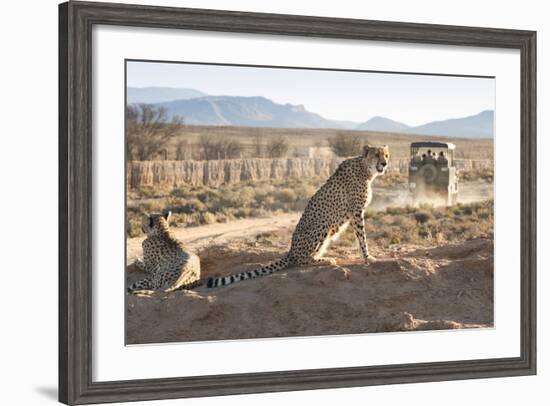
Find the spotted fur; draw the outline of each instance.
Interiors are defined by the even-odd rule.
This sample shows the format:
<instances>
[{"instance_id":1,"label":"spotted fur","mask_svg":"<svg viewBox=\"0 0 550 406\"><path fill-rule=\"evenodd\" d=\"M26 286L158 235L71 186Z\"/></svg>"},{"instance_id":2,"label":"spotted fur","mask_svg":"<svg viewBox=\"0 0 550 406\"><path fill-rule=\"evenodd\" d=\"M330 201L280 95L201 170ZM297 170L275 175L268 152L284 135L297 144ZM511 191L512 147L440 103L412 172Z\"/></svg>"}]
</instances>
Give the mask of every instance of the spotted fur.
<instances>
[{"instance_id":1,"label":"spotted fur","mask_svg":"<svg viewBox=\"0 0 550 406\"><path fill-rule=\"evenodd\" d=\"M207 287L213 288L269 274L293 266L300 266L318 263L332 263L332 261L322 258L331 241L335 240L348 225L352 226L359 243L359 247L366 263L376 260L369 254L365 231L365 210L372 198L371 183L377 176L384 173L389 161L389 149L387 145L380 147L365 146L362 155L343 161L335 172L319 190L313 195L305 209L294 231L290 250L286 256L275 262L255 270L218 278L208 278Z\"/></svg>"},{"instance_id":2,"label":"spotted fur","mask_svg":"<svg viewBox=\"0 0 550 406\"><path fill-rule=\"evenodd\" d=\"M170 213L164 215L156 214L143 217L143 230L147 237L142 244L144 256L143 261L137 260L135 265L141 268L147 276L131 285L128 289L129 292L144 290L159 290L170 291L193 288L200 285L200 261L197 255L186 250L181 243L172 234L169 229L168 220Z\"/></svg>"}]
</instances>

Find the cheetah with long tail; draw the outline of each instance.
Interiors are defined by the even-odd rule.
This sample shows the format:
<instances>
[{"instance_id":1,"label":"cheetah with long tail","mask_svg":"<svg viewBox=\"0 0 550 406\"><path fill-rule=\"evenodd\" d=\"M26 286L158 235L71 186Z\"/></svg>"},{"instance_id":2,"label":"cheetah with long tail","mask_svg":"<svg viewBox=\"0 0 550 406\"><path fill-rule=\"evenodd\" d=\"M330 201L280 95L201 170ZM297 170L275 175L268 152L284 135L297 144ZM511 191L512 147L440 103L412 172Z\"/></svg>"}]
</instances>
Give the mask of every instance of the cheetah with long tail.
<instances>
[{"instance_id":1,"label":"cheetah with long tail","mask_svg":"<svg viewBox=\"0 0 550 406\"><path fill-rule=\"evenodd\" d=\"M371 184L377 176L385 173L389 160L389 149L387 145L380 147L367 146L364 147L361 155L344 161L339 165L335 172L317 192L310 199L293 234L290 250L287 255L279 260L258 269L239 273L228 276L208 279L207 287L214 288L270 274L292 266L300 266L318 263L334 263L322 257L331 241L335 240L348 226L352 226L359 243L360 250L366 263L376 261L369 253L365 231L365 210L372 199L372 193Z\"/></svg>"}]
</instances>

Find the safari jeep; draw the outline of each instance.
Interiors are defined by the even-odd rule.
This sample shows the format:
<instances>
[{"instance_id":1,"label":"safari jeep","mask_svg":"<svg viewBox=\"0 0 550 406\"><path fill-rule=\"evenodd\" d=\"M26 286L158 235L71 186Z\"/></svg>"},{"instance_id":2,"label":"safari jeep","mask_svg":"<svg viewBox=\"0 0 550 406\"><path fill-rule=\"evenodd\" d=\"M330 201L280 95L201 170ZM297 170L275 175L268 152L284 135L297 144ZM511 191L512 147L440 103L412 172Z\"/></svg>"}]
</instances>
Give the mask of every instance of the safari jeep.
<instances>
[{"instance_id":1,"label":"safari jeep","mask_svg":"<svg viewBox=\"0 0 550 406\"><path fill-rule=\"evenodd\" d=\"M455 145L450 143L426 141L424 142L414 142L410 144L409 186L413 199L413 203L429 203L451 205L456 204L458 196L458 175L454 160L454 155Z\"/></svg>"}]
</instances>

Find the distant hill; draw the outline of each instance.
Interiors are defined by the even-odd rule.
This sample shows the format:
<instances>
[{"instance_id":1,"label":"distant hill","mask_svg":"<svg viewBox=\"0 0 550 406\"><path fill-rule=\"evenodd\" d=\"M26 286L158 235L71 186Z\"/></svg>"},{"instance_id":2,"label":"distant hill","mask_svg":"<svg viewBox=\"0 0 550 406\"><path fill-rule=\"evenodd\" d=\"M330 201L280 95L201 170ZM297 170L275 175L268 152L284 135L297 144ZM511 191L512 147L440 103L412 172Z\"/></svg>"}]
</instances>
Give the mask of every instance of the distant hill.
<instances>
[{"instance_id":1,"label":"distant hill","mask_svg":"<svg viewBox=\"0 0 550 406\"><path fill-rule=\"evenodd\" d=\"M451 119L440 121L436 121L419 126L410 128L407 132L416 134L456 136L472 138L484 138L493 137L494 127L494 112L491 110L486 110L478 114L462 118Z\"/></svg>"},{"instance_id":2,"label":"distant hill","mask_svg":"<svg viewBox=\"0 0 550 406\"><path fill-rule=\"evenodd\" d=\"M166 107L170 116L175 114L183 117L187 124L203 125L244 126L253 127L296 128L345 128L342 124L328 120L317 114L307 111L303 105L281 104L275 103L267 98L261 97L215 96L208 96L197 98L156 104Z\"/></svg>"},{"instance_id":3,"label":"distant hill","mask_svg":"<svg viewBox=\"0 0 550 406\"><path fill-rule=\"evenodd\" d=\"M355 128L358 130L377 131L382 132L405 133L424 135L449 136L472 138L488 138L493 137L494 113L492 110L487 110L474 115L461 118L457 118L427 123L419 126L411 127L384 117L374 117Z\"/></svg>"},{"instance_id":4,"label":"distant hill","mask_svg":"<svg viewBox=\"0 0 550 406\"><path fill-rule=\"evenodd\" d=\"M394 133L406 132L410 128L405 124L401 123L384 117L376 116L372 118L356 127L357 130L375 131L384 132L396 132Z\"/></svg>"},{"instance_id":5,"label":"distant hill","mask_svg":"<svg viewBox=\"0 0 550 406\"><path fill-rule=\"evenodd\" d=\"M142 103L151 104L171 101L175 100L188 99L207 96L206 94L197 90L189 88L154 87L127 87L127 103L129 104Z\"/></svg>"}]
</instances>

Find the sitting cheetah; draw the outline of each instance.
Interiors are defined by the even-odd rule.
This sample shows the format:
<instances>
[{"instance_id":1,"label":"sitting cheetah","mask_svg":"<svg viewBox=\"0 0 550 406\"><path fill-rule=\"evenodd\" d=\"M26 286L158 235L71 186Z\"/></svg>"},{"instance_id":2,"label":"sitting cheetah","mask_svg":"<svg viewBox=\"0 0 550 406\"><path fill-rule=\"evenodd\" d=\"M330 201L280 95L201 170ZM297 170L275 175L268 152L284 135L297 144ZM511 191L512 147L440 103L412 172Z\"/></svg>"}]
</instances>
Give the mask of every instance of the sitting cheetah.
<instances>
[{"instance_id":1,"label":"sitting cheetah","mask_svg":"<svg viewBox=\"0 0 550 406\"><path fill-rule=\"evenodd\" d=\"M208 288L213 288L272 273L293 266L306 265L316 263L333 263L325 259L321 259L330 242L335 239L351 223L357 238L366 264L375 260L369 253L365 235L364 216L365 210L372 198L371 184L375 177L385 172L389 158L389 149L387 145L380 147L374 147L366 145L363 149L362 155L343 161L332 176L327 181L310 199L292 236L291 248L286 256L271 264L255 270L218 278L209 278L207 284Z\"/></svg>"},{"instance_id":2,"label":"sitting cheetah","mask_svg":"<svg viewBox=\"0 0 550 406\"><path fill-rule=\"evenodd\" d=\"M184 249L181 243L172 234L169 229L168 220L171 213L163 214L155 214L148 216L144 216L142 228L147 237L142 244L144 255L144 261L137 260L135 264L147 273L147 277L136 282L128 288L129 292L144 290L157 290L172 291L182 289L190 289L199 285L200 273L200 261L197 255Z\"/></svg>"}]
</instances>

